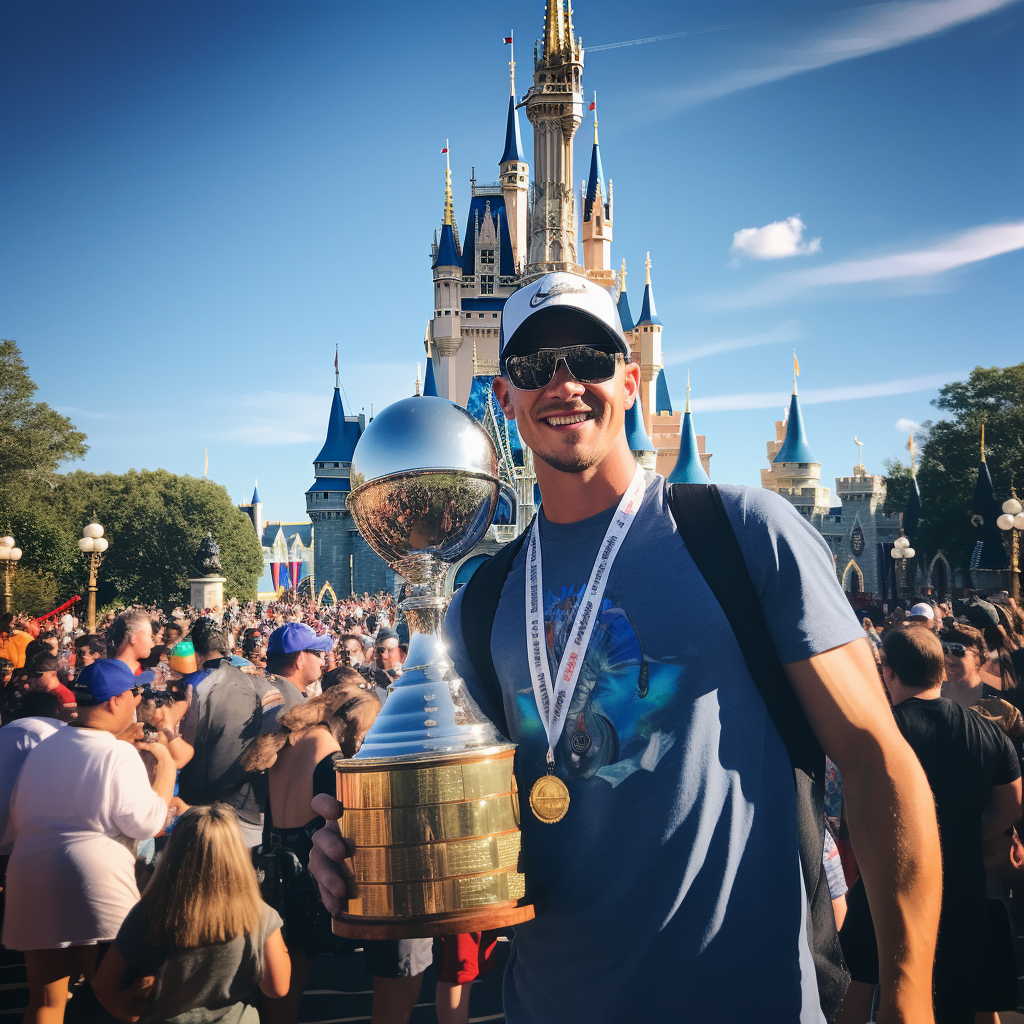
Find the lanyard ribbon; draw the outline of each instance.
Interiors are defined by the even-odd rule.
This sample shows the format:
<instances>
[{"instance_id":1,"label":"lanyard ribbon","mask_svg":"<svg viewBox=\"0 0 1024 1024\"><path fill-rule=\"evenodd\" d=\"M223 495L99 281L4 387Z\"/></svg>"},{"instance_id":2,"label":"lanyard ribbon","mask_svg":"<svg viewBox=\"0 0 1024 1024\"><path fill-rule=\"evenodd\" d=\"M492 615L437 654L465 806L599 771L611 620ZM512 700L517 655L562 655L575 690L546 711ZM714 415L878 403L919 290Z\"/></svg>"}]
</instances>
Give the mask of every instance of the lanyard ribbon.
<instances>
[{"instance_id":1,"label":"lanyard ribbon","mask_svg":"<svg viewBox=\"0 0 1024 1024\"><path fill-rule=\"evenodd\" d=\"M551 678L543 615L543 579L539 522L535 520L528 546L526 592L527 649L535 700L548 738L547 764L550 772L554 764L554 750L562 733L589 642L598 617L604 592L613 563L640 507L645 489L645 471L638 465L633 480L620 500L600 546L587 586L569 628L568 640L559 663L557 677Z\"/></svg>"}]
</instances>

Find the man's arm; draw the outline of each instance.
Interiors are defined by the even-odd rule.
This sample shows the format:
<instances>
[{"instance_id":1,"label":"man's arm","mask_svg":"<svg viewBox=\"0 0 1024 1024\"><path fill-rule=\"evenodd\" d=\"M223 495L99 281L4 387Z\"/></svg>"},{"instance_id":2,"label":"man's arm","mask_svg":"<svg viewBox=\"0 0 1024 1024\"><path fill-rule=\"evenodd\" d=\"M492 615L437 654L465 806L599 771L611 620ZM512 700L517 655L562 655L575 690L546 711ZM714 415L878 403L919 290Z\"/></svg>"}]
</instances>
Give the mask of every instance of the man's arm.
<instances>
[{"instance_id":1,"label":"man's arm","mask_svg":"<svg viewBox=\"0 0 1024 1024\"><path fill-rule=\"evenodd\" d=\"M884 695L866 638L785 666L786 673L820 743L841 772L851 836L871 910L877 940L882 1001L878 1024L932 1024L932 970L941 901L941 857L933 796L921 765L898 729Z\"/></svg>"},{"instance_id":2,"label":"man's arm","mask_svg":"<svg viewBox=\"0 0 1024 1024\"><path fill-rule=\"evenodd\" d=\"M1020 819L1022 807L1022 780L1018 778L1012 782L993 786L992 794L982 817L981 830L982 841L992 839L1003 834Z\"/></svg>"}]
</instances>

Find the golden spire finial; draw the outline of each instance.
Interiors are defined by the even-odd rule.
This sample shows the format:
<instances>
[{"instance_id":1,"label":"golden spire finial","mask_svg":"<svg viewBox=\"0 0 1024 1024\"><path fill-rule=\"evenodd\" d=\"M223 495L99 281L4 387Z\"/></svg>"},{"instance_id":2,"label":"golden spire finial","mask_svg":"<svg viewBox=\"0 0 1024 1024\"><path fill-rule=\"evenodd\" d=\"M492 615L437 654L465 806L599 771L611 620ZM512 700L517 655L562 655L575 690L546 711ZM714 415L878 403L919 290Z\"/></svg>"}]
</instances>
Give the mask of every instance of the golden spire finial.
<instances>
[{"instance_id":1,"label":"golden spire finial","mask_svg":"<svg viewBox=\"0 0 1024 1024\"><path fill-rule=\"evenodd\" d=\"M545 57L550 61L550 56L563 50L565 37L564 22L563 0L547 0L545 19Z\"/></svg>"},{"instance_id":2,"label":"golden spire finial","mask_svg":"<svg viewBox=\"0 0 1024 1024\"><path fill-rule=\"evenodd\" d=\"M416 375L414 391L414 397L418 397L421 393L420 382L420 365L417 361L416 368Z\"/></svg>"},{"instance_id":3,"label":"golden spire finial","mask_svg":"<svg viewBox=\"0 0 1024 1024\"><path fill-rule=\"evenodd\" d=\"M912 478L916 476L915 453L914 435L912 431L909 436L907 447L910 454L910 469Z\"/></svg>"},{"instance_id":4,"label":"golden spire finial","mask_svg":"<svg viewBox=\"0 0 1024 1024\"><path fill-rule=\"evenodd\" d=\"M594 146L598 145L598 121L597 102L596 89L594 92Z\"/></svg>"},{"instance_id":5,"label":"golden spire finial","mask_svg":"<svg viewBox=\"0 0 1024 1024\"><path fill-rule=\"evenodd\" d=\"M985 425L983 422L981 425L981 440L980 444L981 448L981 462L986 462L985 449Z\"/></svg>"},{"instance_id":6,"label":"golden spire finial","mask_svg":"<svg viewBox=\"0 0 1024 1024\"><path fill-rule=\"evenodd\" d=\"M626 278L627 276L626 261L624 257L622 260L620 275L620 292L626 292Z\"/></svg>"},{"instance_id":7,"label":"golden spire finial","mask_svg":"<svg viewBox=\"0 0 1024 1024\"><path fill-rule=\"evenodd\" d=\"M858 444L859 452L859 468L864 468L863 461L863 449L864 443L859 441L859 440L855 435L854 441L857 446Z\"/></svg>"},{"instance_id":8,"label":"golden spire finial","mask_svg":"<svg viewBox=\"0 0 1024 1024\"><path fill-rule=\"evenodd\" d=\"M651 262L649 250L646 255L645 263L646 275L646 279L645 284L650 287L651 283Z\"/></svg>"},{"instance_id":9,"label":"golden spire finial","mask_svg":"<svg viewBox=\"0 0 1024 1024\"><path fill-rule=\"evenodd\" d=\"M444 219L443 223L447 225L452 225L454 220L453 202L450 164L449 141L450 140L446 139L445 153L446 157L446 183L445 196Z\"/></svg>"},{"instance_id":10,"label":"golden spire finial","mask_svg":"<svg viewBox=\"0 0 1024 1024\"><path fill-rule=\"evenodd\" d=\"M687 373L687 379L686 400L685 413L689 414L691 410L690 405L690 393L691 389L690 384L690 371L688 368Z\"/></svg>"}]
</instances>

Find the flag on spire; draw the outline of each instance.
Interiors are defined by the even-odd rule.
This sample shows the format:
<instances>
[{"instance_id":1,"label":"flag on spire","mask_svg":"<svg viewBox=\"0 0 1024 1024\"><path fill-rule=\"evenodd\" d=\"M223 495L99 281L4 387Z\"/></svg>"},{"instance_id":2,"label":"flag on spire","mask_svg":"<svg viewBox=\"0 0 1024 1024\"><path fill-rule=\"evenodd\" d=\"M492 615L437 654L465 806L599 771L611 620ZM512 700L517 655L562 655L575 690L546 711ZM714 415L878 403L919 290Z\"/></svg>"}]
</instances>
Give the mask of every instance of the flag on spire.
<instances>
[{"instance_id":1,"label":"flag on spire","mask_svg":"<svg viewBox=\"0 0 1024 1024\"><path fill-rule=\"evenodd\" d=\"M794 369L794 375L798 377L800 374L799 363L794 349L793 357Z\"/></svg>"},{"instance_id":2,"label":"flag on spire","mask_svg":"<svg viewBox=\"0 0 1024 1024\"><path fill-rule=\"evenodd\" d=\"M513 35L508 36L503 38L503 43L507 45L513 44Z\"/></svg>"},{"instance_id":3,"label":"flag on spire","mask_svg":"<svg viewBox=\"0 0 1024 1024\"><path fill-rule=\"evenodd\" d=\"M448 154L449 150L447 145L440 151L441 155Z\"/></svg>"}]
</instances>

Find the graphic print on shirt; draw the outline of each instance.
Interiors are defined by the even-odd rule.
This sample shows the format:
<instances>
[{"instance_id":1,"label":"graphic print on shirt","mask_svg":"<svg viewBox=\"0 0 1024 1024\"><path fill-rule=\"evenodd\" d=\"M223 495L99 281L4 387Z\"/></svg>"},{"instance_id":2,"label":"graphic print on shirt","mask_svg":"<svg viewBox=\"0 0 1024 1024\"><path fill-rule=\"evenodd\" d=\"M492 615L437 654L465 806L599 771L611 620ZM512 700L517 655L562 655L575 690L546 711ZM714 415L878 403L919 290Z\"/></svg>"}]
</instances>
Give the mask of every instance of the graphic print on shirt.
<instances>
[{"instance_id":1,"label":"graphic print on shirt","mask_svg":"<svg viewBox=\"0 0 1024 1024\"><path fill-rule=\"evenodd\" d=\"M680 676L679 665L662 665L645 657L639 634L628 615L606 591L555 754L568 779L603 778L614 787L641 768L652 772L674 742L674 732L660 728L661 713L676 692ZM549 663L555 671L564 651L586 583L564 588L557 594L549 590L544 594L544 617ZM525 734L546 741L531 687L518 692L520 729Z\"/></svg>"}]
</instances>

